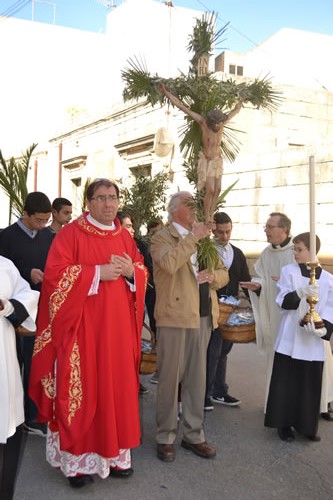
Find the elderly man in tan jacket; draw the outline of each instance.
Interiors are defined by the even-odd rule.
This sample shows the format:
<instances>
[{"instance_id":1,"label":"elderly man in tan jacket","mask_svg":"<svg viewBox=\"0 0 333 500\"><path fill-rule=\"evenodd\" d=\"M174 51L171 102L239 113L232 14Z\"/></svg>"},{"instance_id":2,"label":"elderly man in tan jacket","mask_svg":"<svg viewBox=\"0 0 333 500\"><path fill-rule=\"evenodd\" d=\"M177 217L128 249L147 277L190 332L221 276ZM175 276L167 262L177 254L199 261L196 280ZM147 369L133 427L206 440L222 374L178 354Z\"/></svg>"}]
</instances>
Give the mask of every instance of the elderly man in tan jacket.
<instances>
[{"instance_id":1,"label":"elderly man in tan jacket","mask_svg":"<svg viewBox=\"0 0 333 500\"><path fill-rule=\"evenodd\" d=\"M221 261L219 267L213 271L199 270L196 257L197 243L202 239L210 235L210 230L205 224L195 222L195 212L192 201L192 196L189 192L181 191L172 196L168 204L169 226L160 231L153 237L151 245L156 293L155 316L157 327L157 345L158 355L157 368L159 375L156 416L157 426L157 457L169 463L175 459L174 443L177 432L177 399L179 383L182 389L183 431L182 447L191 451L202 458L214 458L217 450L208 444L205 439L203 428L207 348L212 328L217 326L218 308L216 292L210 294L210 289L217 289L226 285L229 279L227 270Z\"/></svg>"}]
</instances>

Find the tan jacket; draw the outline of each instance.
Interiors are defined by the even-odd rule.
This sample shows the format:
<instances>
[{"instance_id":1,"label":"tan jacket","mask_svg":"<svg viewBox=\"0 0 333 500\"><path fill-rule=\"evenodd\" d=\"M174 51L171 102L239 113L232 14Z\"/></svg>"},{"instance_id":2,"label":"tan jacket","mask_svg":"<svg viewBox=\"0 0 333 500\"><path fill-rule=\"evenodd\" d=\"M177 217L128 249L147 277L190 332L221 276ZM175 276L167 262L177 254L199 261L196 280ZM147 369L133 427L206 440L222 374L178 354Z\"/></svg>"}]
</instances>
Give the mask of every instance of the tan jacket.
<instances>
[{"instance_id":1,"label":"tan jacket","mask_svg":"<svg viewBox=\"0 0 333 500\"><path fill-rule=\"evenodd\" d=\"M153 271L156 290L156 300L154 313L156 321L158 327L164 326L186 328L199 328L200 324L199 303L199 288L191 261L191 255L196 252L196 238L190 233L184 239L172 224L170 225L157 233L152 239L150 252L153 260ZM215 290L226 285L229 280L228 272L221 260L218 269L214 270L214 280L210 287ZM215 292L211 293L212 309L212 327L217 328L218 308L217 294Z\"/></svg>"}]
</instances>

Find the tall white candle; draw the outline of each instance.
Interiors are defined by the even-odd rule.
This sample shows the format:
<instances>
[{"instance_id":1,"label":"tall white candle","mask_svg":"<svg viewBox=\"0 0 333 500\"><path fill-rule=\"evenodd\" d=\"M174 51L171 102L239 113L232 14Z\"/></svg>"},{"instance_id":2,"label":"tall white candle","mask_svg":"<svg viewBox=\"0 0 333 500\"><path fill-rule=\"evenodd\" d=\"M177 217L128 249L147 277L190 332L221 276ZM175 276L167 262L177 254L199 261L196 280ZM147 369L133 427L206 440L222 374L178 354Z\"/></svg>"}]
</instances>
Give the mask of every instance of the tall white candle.
<instances>
[{"instance_id":1,"label":"tall white candle","mask_svg":"<svg viewBox=\"0 0 333 500\"><path fill-rule=\"evenodd\" d=\"M316 227L315 220L315 169L314 156L310 156L309 159L309 198L310 220L310 262L317 262L316 255Z\"/></svg>"}]
</instances>

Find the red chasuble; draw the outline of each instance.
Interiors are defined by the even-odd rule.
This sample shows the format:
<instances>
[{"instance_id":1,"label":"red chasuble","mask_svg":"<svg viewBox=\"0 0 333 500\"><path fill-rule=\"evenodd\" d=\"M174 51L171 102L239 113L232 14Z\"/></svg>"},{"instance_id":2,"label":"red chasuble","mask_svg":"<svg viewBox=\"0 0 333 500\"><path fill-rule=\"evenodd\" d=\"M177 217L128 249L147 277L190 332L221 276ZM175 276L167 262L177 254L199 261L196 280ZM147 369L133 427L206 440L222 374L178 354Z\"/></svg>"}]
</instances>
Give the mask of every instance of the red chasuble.
<instances>
[{"instance_id":1,"label":"red chasuble","mask_svg":"<svg viewBox=\"0 0 333 500\"><path fill-rule=\"evenodd\" d=\"M85 213L75 221L62 228L53 241L47 260L39 307L38 326L30 378L30 395L38 407L38 421L49 422L51 430L59 432L61 450L76 455L93 452L105 457L118 457L119 450L138 446L140 442L139 406L138 401L139 367L141 351L141 333L144 310L144 298L147 276L146 268L142 264L143 259L136 246L135 242L126 229L122 229L117 218L115 230L102 230L89 223ZM109 263L111 255L122 255L125 251L134 262L136 291L132 292L126 279L121 277L114 281L100 282L97 295L89 295L95 272L95 265Z\"/></svg>"}]
</instances>

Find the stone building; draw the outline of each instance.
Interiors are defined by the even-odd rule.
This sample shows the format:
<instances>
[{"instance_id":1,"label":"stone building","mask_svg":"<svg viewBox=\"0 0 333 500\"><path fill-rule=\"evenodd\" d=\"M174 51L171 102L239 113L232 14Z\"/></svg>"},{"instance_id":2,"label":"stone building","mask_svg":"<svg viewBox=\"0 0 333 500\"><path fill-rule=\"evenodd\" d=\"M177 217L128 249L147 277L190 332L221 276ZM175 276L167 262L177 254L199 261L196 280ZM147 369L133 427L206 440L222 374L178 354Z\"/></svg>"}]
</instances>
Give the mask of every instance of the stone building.
<instances>
[{"instance_id":1,"label":"stone building","mask_svg":"<svg viewBox=\"0 0 333 500\"><path fill-rule=\"evenodd\" d=\"M142 165L150 175L162 170L169 172L171 191L189 188L184 175L179 147L179 132L184 119L182 113L172 107L146 106L144 102L123 103L121 96L121 72L130 58L139 57L151 72L166 77L188 71L189 55L186 49L188 36L199 12L178 7L170 2L161 3L151 0L127 0L108 14L107 32L95 34L59 27L10 19L0 25L0 39L14 37L15 30L26 33L25 54L33 53L35 62L29 73L28 93L15 87L17 99L22 97L22 108L14 113L19 125L21 116L31 121L38 115L32 126L25 126L19 141L20 151L34 142L38 144L29 180L31 189L43 190L52 198L61 195L72 199L77 215L82 207L82 188L87 178L106 176L113 178L128 186L134 179L135 168ZM333 146L331 140L333 124L333 89L332 78L323 62L331 52L333 37L294 30L282 30L249 53L225 52L215 56L215 78L251 79L268 75L283 98L278 111L271 113L246 106L232 122L231 127L239 132L240 153L234 163L225 162L223 189L238 179L237 184L227 197L225 208L235 222L233 237L250 257L255 258L266 244L262 226L271 211L285 211L293 220L293 235L309 228L308 179L309 157L314 155L316 166L316 190L318 233L322 241L322 259L327 260L333 249L331 210L333 202ZM13 140L13 134L1 123L0 128L1 136ZM15 71L20 65L7 53L6 63ZM21 55L13 42L15 59ZM6 140L0 146L6 155ZM8 82L7 95L12 91Z\"/></svg>"}]
</instances>

